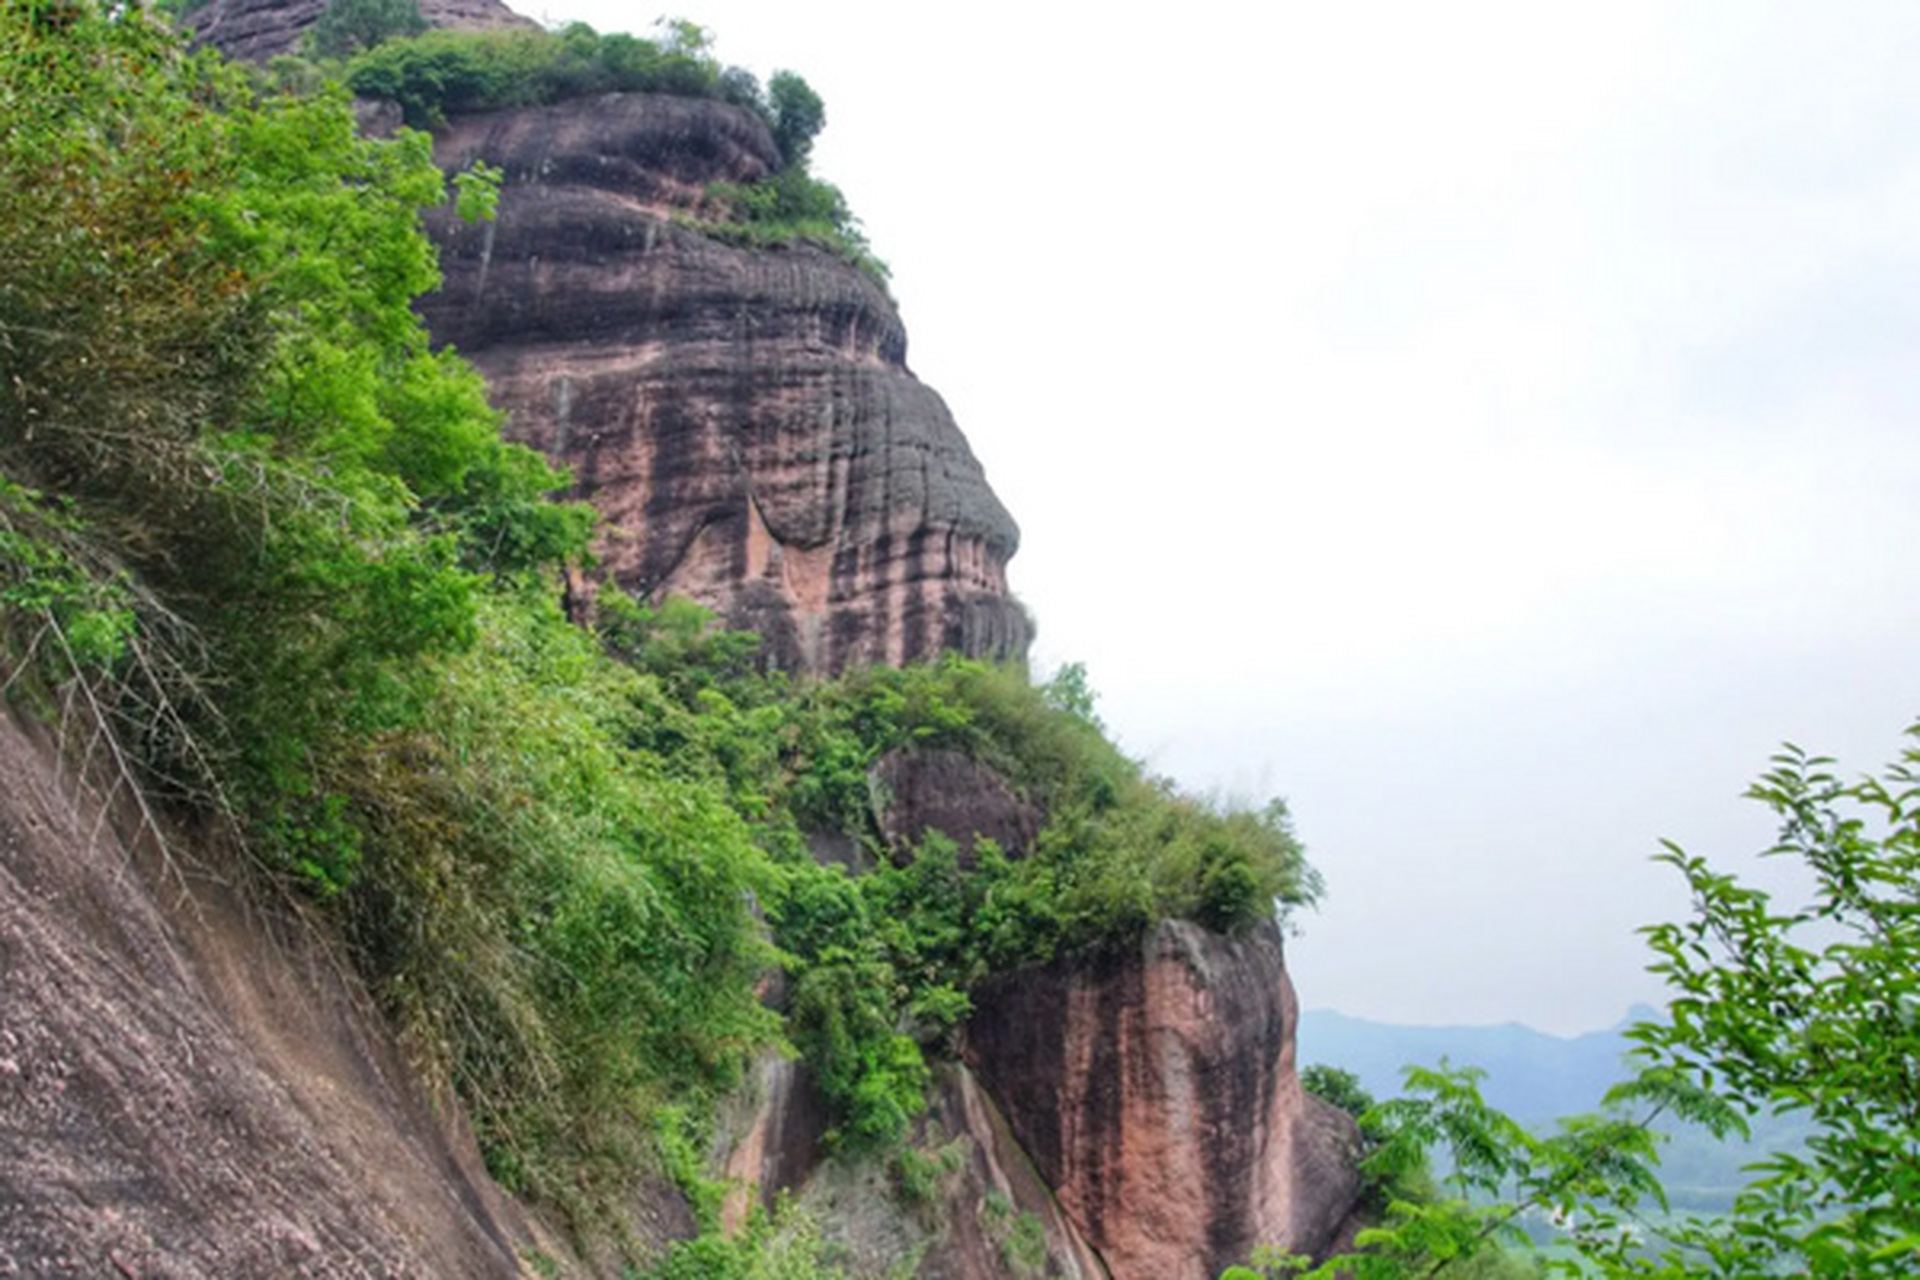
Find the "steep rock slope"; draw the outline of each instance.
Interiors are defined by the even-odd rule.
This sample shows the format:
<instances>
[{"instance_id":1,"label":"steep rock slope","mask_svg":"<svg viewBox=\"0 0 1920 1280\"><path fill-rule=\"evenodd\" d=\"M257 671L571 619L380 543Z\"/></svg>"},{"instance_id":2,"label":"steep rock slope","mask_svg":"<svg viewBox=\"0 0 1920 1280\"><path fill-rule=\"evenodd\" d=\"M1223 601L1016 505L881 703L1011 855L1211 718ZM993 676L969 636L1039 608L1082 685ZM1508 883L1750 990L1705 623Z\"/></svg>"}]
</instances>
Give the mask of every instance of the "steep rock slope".
<instances>
[{"instance_id":1,"label":"steep rock slope","mask_svg":"<svg viewBox=\"0 0 1920 1280\"><path fill-rule=\"evenodd\" d=\"M1005 568L1018 534L940 398L907 370L902 322L880 284L828 251L806 244L762 250L723 243L684 223L707 209L707 183L753 181L775 172L779 153L754 114L719 102L649 95L608 96L457 120L436 139L436 155L449 170L483 159L506 172L497 220L471 228L449 218L435 226L447 282L421 306L432 332L476 364L511 417L510 433L573 466L579 490L611 520L605 571L636 595L686 594L765 637L772 660L789 669L836 670L854 662L907 663L950 651L997 659L1024 654L1030 625L1007 591Z\"/></svg>"},{"instance_id":2,"label":"steep rock slope","mask_svg":"<svg viewBox=\"0 0 1920 1280\"><path fill-rule=\"evenodd\" d=\"M1293 1066L1296 1006L1276 926L1268 924L1244 939L1229 939L1178 920L1160 925L1135 949L1068 959L989 981L967 1030L966 1054L1073 1222L1116 1277L1207 1280L1263 1243L1321 1255L1339 1234L1359 1195L1354 1159L1359 1137L1349 1117L1303 1092Z\"/></svg>"},{"instance_id":3,"label":"steep rock slope","mask_svg":"<svg viewBox=\"0 0 1920 1280\"><path fill-rule=\"evenodd\" d=\"M297 51L304 35L326 10L328 0L210 0L182 18L196 42L214 45L232 57L258 61ZM512 11L499 0L419 0L422 15L432 27L476 30L509 27L535 28L539 24Z\"/></svg>"},{"instance_id":4,"label":"steep rock slope","mask_svg":"<svg viewBox=\"0 0 1920 1280\"><path fill-rule=\"evenodd\" d=\"M0 1270L0 1276L304 1277L516 1277L528 1230L484 1175L470 1137L413 1090L405 1065L332 947L295 925L278 938L222 884L169 869L148 841L122 841L114 812L57 765L54 752L0 709Z\"/></svg>"}]
</instances>

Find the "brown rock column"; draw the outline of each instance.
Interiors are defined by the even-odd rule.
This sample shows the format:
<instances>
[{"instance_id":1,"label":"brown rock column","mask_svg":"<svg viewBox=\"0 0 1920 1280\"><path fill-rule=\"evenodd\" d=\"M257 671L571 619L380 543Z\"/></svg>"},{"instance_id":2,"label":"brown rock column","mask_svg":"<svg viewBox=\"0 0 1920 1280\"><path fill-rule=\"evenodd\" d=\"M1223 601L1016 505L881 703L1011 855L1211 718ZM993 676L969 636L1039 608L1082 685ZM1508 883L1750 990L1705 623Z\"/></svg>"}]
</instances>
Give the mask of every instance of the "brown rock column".
<instances>
[{"instance_id":1,"label":"brown rock column","mask_svg":"<svg viewBox=\"0 0 1920 1280\"><path fill-rule=\"evenodd\" d=\"M1315 1255L1324 1252L1357 1200L1356 1134L1349 1118L1303 1093L1295 1073L1293 1036L1297 1011L1277 929L1271 924L1235 941L1185 922L1169 922L1128 950L1068 958L996 980L978 995L966 1053L1064 1208L1118 1280L1208 1280L1264 1243Z\"/></svg>"}]
</instances>

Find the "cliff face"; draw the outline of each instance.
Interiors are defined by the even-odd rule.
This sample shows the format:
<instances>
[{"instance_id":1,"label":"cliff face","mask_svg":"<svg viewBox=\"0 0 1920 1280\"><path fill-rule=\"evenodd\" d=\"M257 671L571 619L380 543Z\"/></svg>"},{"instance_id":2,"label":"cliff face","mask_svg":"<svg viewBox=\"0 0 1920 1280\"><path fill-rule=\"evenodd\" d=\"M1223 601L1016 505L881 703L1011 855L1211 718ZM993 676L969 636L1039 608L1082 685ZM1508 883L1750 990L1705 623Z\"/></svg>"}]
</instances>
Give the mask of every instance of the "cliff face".
<instances>
[{"instance_id":1,"label":"cliff face","mask_svg":"<svg viewBox=\"0 0 1920 1280\"><path fill-rule=\"evenodd\" d=\"M167 864L148 840L122 841L115 825L130 818L78 784L51 747L0 714L0 1000L0 1276L238 1277L520 1276L516 1252L534 1245L527 1226L485 1175L472 1141L445 1105L433 1108L408 1085L409 1072L362 991L343 977L346 962L319 935L283 918L272 942L260 916L219 882Z\"/></svg>"},{"instance_id":2,"label":"cliff face","mask_svg":"<svg viewBox=\"0 0 1920 1280\"><path fill-rule=\"evenodd\" d=\"M422 306L433 332L479 366L518 436L573 466L579 488L615 525L604 555L610 576L638 594L686 593L766 636L779 663L802 670L926 659L945 649L998 658L1025 650L1028 628L1003 579L1017 535L941 402L906 371L901 322L879 285L823 250L733 248L675 220L703 212L706 183L752 181L771 173L779 158L757 118L722 104L613 94L594 100L458 120L435 143L444 168L486 160L507 174L496 222L435 225L448 283ZM1170 923L1133 954L1071 960L998 980L977 1000L966 1069L949 1079L923 1142L963 1142L971 1156L941 1198L937 1229L902 1220L886 1186L851 1187L852 1173L816 1159L818 1115L790 1065L763 1082L762 1106L729 1156L733 1175L796 1191L881 1270L922 1247L932 1275L1006 1276L1013 1266L981 1227L990 1193L1041 1223L1049 1274L1168 1280L1213 1276L1263 1242L1314 1253L1330 1244L1357 1196L1350 1121L1301 1092L1292 1064L1294 1006L1276 928L1238 942ZM933 828L966 849L983 833L1018 855L1044 820L989 770L949 753L904 752L876 768L877 825L897 858ZM1004 1171L1032 1158L1033 1187L1015 1187Z\"/></svg>"},{"instance_id":3,"label":"cliff face","mask_svg":"<svg viewBox=\"0 0 1920 1280\"><path fill-rule=\"evenodd\" d=\"M902 322L880 285L819 247L752 249L724 244L683 221L709 213L707 184L769 177L779 156L757 116L719 103L643 95L612 96L457 120L435 140L444 168L485 160L506 172L497 220L479 226L437 221L446 286L421 306L433 332L481 368L515 435L564 462L610 523L604 572L640 597L685 593L763 635L778 664L803 671L922 660L948 650L996 659L1025 653L1030 627L1004 580L1018 535L940 399L907 370ZM736 1176L800 1193L872 1275L918 1255L917 1275L972 1280L1011 1275L1158 1280L1210 1277L1263 1242L1316 1253L1331 1243L1357 1196L1350 1122L1304 1095L1292 1070L1294 1003L1274 928L1237 942L1173 922L1125 953L1076 957L997 979L977 995L963 1063L944 1070L917 1144L961 1153L925 1204L905 1207L883 1170L820 1160L820 1104L791 1063L763 1064L758 1099L720 1159ZM345 1034L302 1013L268 966L248 966L229 995L260 1015L234 1032L218 1010L190 1026L146 1025L129 973L191 991L197 978L167 957L180 922L121 905L145 949L107 965L98 1002L7 984L16 956L64 954L20 904L46 884L0 878L0 1221L28 1224L0 1242L0 1273L60 1274L49 1251L97 1237L102 1251L75 1263L96 1274L103 1259L136 1268L183 1238L196 1215L222 1217L173 1275L294 1273L325 1246L408 1275L513 1275L516 1267L485 1178L404 1092L375 1091L357 1147L316 1123L323 1106L396 1069L365 1027L328 1072L289 1053ZM963 755L908 751L875 768L876 826L896 859L935 829L968 850L982 834L1019 857L1045 821L1006 781ZM84 1181L122 1177L115 1150L155 1168L195 1170L164 1208L147 1216L141 1189L119 1197L113 1224L50 1173L56 1126L81 1113ZM325 0L214 0L193 19L202 38L256 60L292 47ZM208 1094L182 1070L156 1092L115 1054L170 1060L173 1042L213 1044L252 1084ZM487 0L425 0L438 26L521 21ZM97 928L109 867L66 893ZM116 1100L143 1095L162 1113L215 1117L199 1128L153 1123ZM143 1038L122 1052L96 1033L125 1022ZM357 1173L362 1217L340 1198ZM279 1193L300 1176L308 1193L298 1204ZM247 1169L219 1152L264 1151ZM14 850L0 803L0 854Z\"/></svg>"},{"instance_id":4,"label":"cliff face","mask_svg":"<svg viewBox=\"0 0 1920 1280\"><path fill-rule=\"evenodd\" d=\"M1116 1277L1208 1280L1262 1243L1319 1255L1334 1241L1359 1195L1353 1160L1359 1137L1349 1117L1302 1091L1293 1064L1296 1003L1283 962L1279 930L1270 924L1237 941L1184 922L1167 922L1131 951L1074 957L991 981L976 997L976 1013L967 1030L967 1058L1005 1110L1015 1133L1075 1224Z\"/></svg>"},{"instance_id":5,"label":"cliff face","mask_svg":"<svg viewBox=\"0 0 1920 1280\"><path fill-rule=\"evenodd\" d=\"M211 44L233 57L262 62L278 55L296 52L304 35L327 8L328 0L210 0L181 19L196 43ZM512 11L499 0L419 0L422 15L432 27L475 30L505 27L536 28L539 24Z\"/></svg>"},{"instance_id":6,"label":"cliff face","mask_svg":"<svg viewBox=\"0 0 1920 1280\"><path fill-rule=\"evenodd\" d=\"M456 121L435 143L444 168L485 159L507 175L496 221L472 228L449 218L433 225L447 282L421 305L432 332L478 366L512 421L508 432L572 466L580 495L591 499L613 525L603 553L606 573L640 597L684 593L765 637L772 660L789 669L835 670L853 663L909 663L949 651L996 659L1024 655L1030 628L1004 577L1018 534L940 398L906 369L904 327L881 285L828 251L805 244L767 250L731 246L683 224L707 209L707 183L752 181L774 173L779 155L757 116L721 103L648 95L613 95Z\"/></svg>"}]
</instances>

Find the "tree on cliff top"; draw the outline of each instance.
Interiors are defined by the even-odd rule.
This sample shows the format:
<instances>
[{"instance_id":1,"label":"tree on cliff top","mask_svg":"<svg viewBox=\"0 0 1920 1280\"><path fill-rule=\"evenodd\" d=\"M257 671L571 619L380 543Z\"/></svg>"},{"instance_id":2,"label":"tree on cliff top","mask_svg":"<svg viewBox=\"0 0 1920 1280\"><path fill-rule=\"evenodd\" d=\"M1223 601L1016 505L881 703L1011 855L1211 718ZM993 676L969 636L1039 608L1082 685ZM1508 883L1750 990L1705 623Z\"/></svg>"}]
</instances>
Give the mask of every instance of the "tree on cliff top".
<instances>
[{"instance_id":1,"label":"tree on cliff top","mask_svg":"<svg viewBox=\"0 0 1920 1280\"><path fill-rule=\"evenodd\" d=\"M804 169L810 156L812 143L826 123L824 102L799 74L788 70L774 72L768 83L768 102L774 139L787 166Z\"/></svg>"}]
</instances>

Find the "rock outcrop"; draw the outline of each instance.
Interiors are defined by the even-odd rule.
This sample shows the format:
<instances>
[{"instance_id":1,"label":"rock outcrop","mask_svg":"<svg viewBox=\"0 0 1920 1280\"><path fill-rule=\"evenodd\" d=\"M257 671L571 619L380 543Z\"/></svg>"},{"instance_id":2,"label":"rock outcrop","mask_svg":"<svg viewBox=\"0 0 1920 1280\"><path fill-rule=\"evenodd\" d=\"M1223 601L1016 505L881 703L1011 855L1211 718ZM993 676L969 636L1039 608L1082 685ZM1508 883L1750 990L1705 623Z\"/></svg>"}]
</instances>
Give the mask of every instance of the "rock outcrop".
<instances>
[{"instance_id":1,"label":"rock outcrop","mask_svg":"<svg viewBox=\"0 0 1920 1280\"><path fill-rule=\"evenodd\" d=\"M1040 810L1019 795L998 773L956 750L909 748L892 751L877 761L868 774L876 824L883 843L896 859L905 860L930 830L944 835L955 842L962 866L972 866L974 846L978 838L993 840L1010 858L1023 857L1042 826Z\"/></svg>"},{"instance_id":2,"label":"rock outcrop","mask_svg":"<svg viewBox=\"0 0 1920 1280\"><path fill-rule=\"evenodd\" d=\"M923 1214L902 1213L897 1192L872 1171L821 1161L825 1114L800 1065L771 1059L763 1063L748 1115L733 1117L720 1159L729 1178L764 1192L791 1191L867 1254L873 1276L919 1251L926 1261L916 1275L978 1280L1015 1274L1142 1280L1210 1280L1263 1244L1320 1257L1349 1245L1357 1224L1359 1132L1348 1115L1304 1093L1294 1063L1297 1008L1276 923L1230 938L1189 922L1169 920L1131 947L1075 955L989 979L972 993L974 1012L962 1031L962 1061L943 1070L932 1111L915 1138L921 1150L961 1153ZM873 828L882 851L907 859L928 831L944 833L964 851L975 835L989 835L1018 857L1044 817L992 768L956 751L913 747L889 753L871 771ZM1032 1270L1009 1263L1009 1222L1024 1216Z\"/></svg>"},{"instance_id":3,"label":"rock outcrop","mask_svg":"<svg viewBox=\"0 0 1920 1280\"><path fill-rule=\"evenodd\" d=\"M527 1224L487 1177L455 1108L422 1098L369 1000L321 934L283 919L279 941L228 887L168 862L149 840L121 840L113 807L77 783L52 750L0 709L0 1060L0 1277L125 1276L218 1280L231 1277L520 1276L517 1252L535 1247Z\"/></svg>"},{"instance_id":4,"label":"rock outcrop","mask_svg":"<svg viewBox=\"0 0 1920 1280\"><path fill-rule=\"evenodd\" d=\"M1317 1256L1336 1239L1359 1196L1354 1160L1359 1138L1350 1118L1302 1091L1293 1064L1296 1004L1284 966L1279 930L1271 924L1235 941L1182 921L1159 925L1136 949L1073 958L992 980L977 994L965 1052L1067 1214L1118 1280L1209 1280L1263 1243Z\"/></svg>"},{"instance_id":5,"label":"rock outcrop","mask_svg":"<svg viewBox=\"0 0 1920 1280\"><path fill-rule=\"evenodd\" d=\"M197 44L212 45L230 56L261 63L278 55L297 52L305 34L325 11L330 0L210 0L182 17L183 24ZM420 0L421 13L431 27L474 30L508 27L537 28L539 24L514 12L498 0Z\"/></svg>"},{"instance_id":6,"label":"rock outcrop","mask_svg":"<svg viewBox=\"0 0 1920 1280\"><path fill-rule=\"evenodd\" d=\"M1020 1146L1000 1108L965 1064L949 1063L937 1068L926 1113L903 1150L888 1161L821 1161L819 1124L824 1118L799 1066L770 1057L759 1064L748 1110L723 1127L722 1163L737 1189L727 1211L734 1222L744 1218L752 1189L770 1206L778 1194L790 1195L825 1224L854 1276L898 1276L904 1259L920 1259L911 1273L919 1280L1039 1280L1108 1280L1110 1272L1067 1215ZM908 1190L899 1173L904 1160L918 1160L918 1183Z\"/></svg>"},{"instance_id":7,"label":"rock outcrop","mask_svg":"<svg viewBox=\"0 0 1920 1280\"><path fill-rule=\"evenodd\" d=\"M1004 577L1018 534L940 398L906 369L904 327L880 283L831 252L809 244L757 249L724 243L688 224L710 209L708 183L753 181L774 173L780 157L762 121L750 111L711 101L630 93L458 119L436 139L436 157L450 170L483 159L506 173L497 219L481 226L436 222L446 284L421 304L432 333L481 368L512 434L571 466L578 488L611 522L602 560L609 577L643 598L683 593L765 638L770 659L786 669L835 670L856 663L905 663L951 651L997 659L1025 654L1030 628Z\"/></svg>"}]
</instances>

